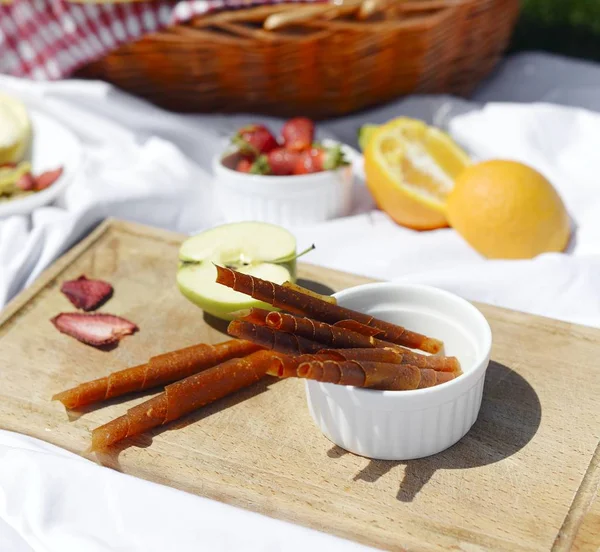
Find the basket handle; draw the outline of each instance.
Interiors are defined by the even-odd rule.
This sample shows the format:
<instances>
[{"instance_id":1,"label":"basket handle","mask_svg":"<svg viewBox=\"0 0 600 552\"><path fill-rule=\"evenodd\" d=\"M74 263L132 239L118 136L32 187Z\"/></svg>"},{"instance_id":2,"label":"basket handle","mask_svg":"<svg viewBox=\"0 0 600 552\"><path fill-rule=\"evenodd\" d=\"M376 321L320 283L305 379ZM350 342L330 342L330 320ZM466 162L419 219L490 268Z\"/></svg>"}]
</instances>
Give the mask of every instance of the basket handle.
<instances>
[{"instance_id":1,"label":"basket handle","mask_svg":"<svg viewBox=\"0 0 600 552\"><path fill-rule=\"evenodd\" d=\"M263 24L264 30L274 30L288 26L316 19L329 20L356 12L359 19L364 19L371 16L378 11L388 6L394 0L332 0L331 2L315 5L273 14L266 18Z\"/></svg>"}]
</instances>

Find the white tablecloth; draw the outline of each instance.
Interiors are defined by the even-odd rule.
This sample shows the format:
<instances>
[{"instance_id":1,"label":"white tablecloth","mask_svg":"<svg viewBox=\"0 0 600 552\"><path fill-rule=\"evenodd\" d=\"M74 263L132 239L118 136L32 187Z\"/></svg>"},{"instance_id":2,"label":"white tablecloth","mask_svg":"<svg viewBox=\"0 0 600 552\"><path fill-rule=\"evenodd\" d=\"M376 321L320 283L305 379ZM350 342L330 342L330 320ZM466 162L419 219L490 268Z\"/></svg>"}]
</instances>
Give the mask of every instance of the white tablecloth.
<instances>
[{"instance_id":1,"label":"white tablecloth","mask_svg":"<svg viewBox=\"0 0 600 552\"><path fill-rule=\"evenodd\" d=\"M307 261L379 278L420 282L441 286L471 299L600 327L600 196L597 192L600 169L600 115L568 105L600 110L600 67L533 53L512 58L482 87L471 102L444 97L413 97L368 113L322 124L323 133L356 145L356 131L362 122L381 122L398 115L418 116L445 128L477 158L503 157L522 160L544 172L561 192L577 230L568 251L525 261L491 261L483 259L449 229L420 233L396 226L382 212L374 211L367 194L361 194L353 216L310 228L294 228L300 246L314 242L318 246ZM0 222L0 306L35 279L44 268L107 215L191 233L219 222L220 216L210 205L210 160L226 135L242 123L257 117L181 116L166 113L100 83L81 82L35 83L0 77L0 88L20 95L26 102L70 125L84 144L86 155L83 169L57 205L40 209L31 217L14 217ZM0 431L0 551L161 551L170 549L170 537L177 534L177 550L293 550L308 549L355 550L358 545L113 472L35 440Z\"/></svg>"}]
</instances>

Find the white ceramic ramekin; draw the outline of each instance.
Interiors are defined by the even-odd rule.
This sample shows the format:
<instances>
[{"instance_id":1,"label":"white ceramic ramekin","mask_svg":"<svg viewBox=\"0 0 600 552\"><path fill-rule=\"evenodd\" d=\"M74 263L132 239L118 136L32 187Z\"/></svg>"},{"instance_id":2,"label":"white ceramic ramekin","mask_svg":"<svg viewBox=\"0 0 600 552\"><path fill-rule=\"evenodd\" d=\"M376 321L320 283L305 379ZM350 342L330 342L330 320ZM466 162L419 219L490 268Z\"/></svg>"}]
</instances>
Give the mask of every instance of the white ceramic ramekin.
<instances>
[{"instance_id":1,"label":"white ceramic ramekin","mask_svg":"<svg viewBox=\"0 0 600 552\"><path fill-rule=\"evenodd\" d=\"M339 304L406 327L412 330L443 340L445 347L444 354L458 357L464 374L453 380L431 388L409 391L381 391L310 381L305 382L309 411L316 424L331 441L350 452L370 458L388 460L406 460L424 457L438 453L459 441L469 430L476 420L480 409L486 370L489 363L492 341L491 330L484 316L469 302L453 294L433 287L396 283L374 283L351 288L335 294Z\"/></svg>"},{"instance_id":2,"label":"white ceramic ramekin","mask_svg":"<svg viewBox=\"0 0 600 552\"><path fill-rule=\"evenodd\" d=\"M224 166L220 155L213 158L213 169L215 177L213 184L213 191L216 204L227 222L234 222L252 220L287 226L297 226L308 225L351 214L352 202L353 172L351 164L338 169L305 175L279 176L254 175L239 172Z\"/></svg>"}]
</instances>

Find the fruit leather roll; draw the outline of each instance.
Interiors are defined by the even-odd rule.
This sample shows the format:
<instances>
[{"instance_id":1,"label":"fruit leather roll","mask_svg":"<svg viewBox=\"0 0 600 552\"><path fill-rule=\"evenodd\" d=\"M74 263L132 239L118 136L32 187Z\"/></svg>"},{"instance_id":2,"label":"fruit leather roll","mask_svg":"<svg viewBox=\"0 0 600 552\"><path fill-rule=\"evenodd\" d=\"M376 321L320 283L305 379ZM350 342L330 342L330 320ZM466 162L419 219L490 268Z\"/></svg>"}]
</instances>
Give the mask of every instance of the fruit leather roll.
<instances>
[{"instance_id":1,"label":"fruit leather roll","mask_svg":"<svg viewBox=\"0 0 600 552\"><path fill-rule=\"evenodd\" d=\"M436 385L438 385L446 382L456 378L457 377L462 373L458 372L436 372Z\"/></svg>"},{"instance_id":2,"label":"fruit leather roll","mask_svg":"<svg viewBox=\"0 0 600 552\"><path fill-rule=\"evenodd\" d=\"M254 307L252 308L238 311L233 314L235 319L241 320L255 324L264 326L267 325L267 317L272 311L260 308Z\"/></svg>"},{"instance_id":3,"label":"fruit leather roll","mask_svg":"<svg viewBox=\"0 0 600 552\"><path fill-rule=\"evenodd\" d=\"M268 370L273 370L272 365L280 365L277 354L271 351L257 351L243 358L229 360L209 369L167 386L163 393L128 410L126 414L92 431L92 450L104 449L119 441L142 433L175 420L203 406L250 385L265 376Z\"/></svg>"},{"instance_id":4,"label":"fruit leather roll","mask_svg":"<svg viewBox=\"0 0 600 552\"><path fill-rule=\"evenodd\" d=\"M436 372L431 369L420 369L421 373L420 383L419 381L418 389L426 388L435 386L437 382Z\"/></svg>"},{"instance_id":5,"label":"fruit leather roll","mask_svg":"<svg viewBox=\"0 0 600 552\"><path fill-rule=\"evenodd\" d=\"M334 326L347 329L367 336L373 336L373 337L383 334L382 330L363 324L355 320L349 319L345 320L342 320L335 323Z\"/></svg>"},{"instance_id":6,"label":"fruit leather roll","mask_svg":"<svg viewBox=\"0 0 600 552\"><path fill-rule=\"evenodd\" d=\"M148 363L112 373L108 376L81 384L73 388L54 395L52 400L60 400L68 409L73 409L129 393L167 384L189 376L200 371L210 368L227 360L245 356L260 349L256 344L246 341L234 339L216 345L200 344L152 357Z\"/></svg>"},{"instance_id":7,"label":"fruit leather roll","mask_svg":"<svg viewBox=\"0 0 600 552\"><path fill-rule=\"evenodd\" d=\"M344 321L332 325L307 318L275 311L269 312L262 309L253 309L248 315L248 319L254 319L274 329L299 335L324 344L334 349L356 349L357 353L346 353L345 360L367 360L396 363L412 364L422 368L430 368L441 371L454 372L460 371L460 365L456 357L449 357L419 354L398 345L394 345L376 338L372 335L366 335L348 328L357 329L361 326L370 330L373 329L353 321Z\"/></svg>"},{"instance_id":8,"label":"fruit leather roll","mask_svg":"<svg viewBox=\"0 0 600 552\"><path fill-rule=\"evenodd\" d=\"M297 370L297 376L302 378L311 379L323 382L382 390L410 390L417 389L421 382L421 370L416 366L365 361L347 361L326 360L322 361L309 361L300 363Z\"/></svg>"},{"instance_id":9,"label":"fruit leather roll","mask_svg":"<svg viewBox=\"0 0 600 552\"><path fill-rule=\"evenodd\" d=\"M298 377L297 371L300 364L304 362L316 361L335 360L339 358L334 354L304 354L296 356L292 356L284 354L279 354L279 358L280 362L277 364L273 364L267 373L270 375L281 378Z\"/></svg>"},{"instance_id":10,"label":"fruit leather roll","mask_svg":"<svg viewBox=\"0 0 600 552\"><path fill-rule=\"evenodd\" d=\"M454 379L456 373L446 372L441 372L428 368L418 368L414 366L382 362L362 361L346 361L339 358L335 351L324 351L315 355L309 354L293 357L286 355L280 355L280 363L272 365L267 374L281 378L298 377L336 384L383 389L399 390L414 389L413 385L418 381L416 389L431 387ZM417 380L415 368L421 372Z\"/></svg>"},{"instance_id":11,"label":"fruit leather roll","mask_svg":"<svg viewBox=\"0 0 600 552\"><path fill-rule=\"evenodd\" d=\"M376 318L370 315L342 307L303 293L295 289L279 285L247 274L241 273L225 267L217 266L217 282L240 292L284 310L331 324L346 320L354 320L362 324L376 328L382 332L378 335L380 339L408 347L420 349L434 354L442 349L443 343L439 340L416 333L394 324Z\"/></svg>"},{"instance_id":12,"label":"fruit leather roll","mask_svg":"<svg viewBox=\"0 0 600 552\"><path fill-rule=\"evenodd\" d=\"M274 329L299 335L327 345L333 348L359 348L372 347L376 346L374 337L364 335L350 330L307 318L279 312L271 312L266 317L266 324Z\"/></svg>"},{"instance_id":13,"label":"fruit leather roll","mask_svg":"<svg viewBox=\"0 0 600 552\"><path fill-rule=\"evenodd\" d=\"M460 365L458 359L454 357L434 356L425 355L413 352L406 349L390 347L386 348L363 348L341 349L323 349L318 352L335 357L340 360L352 360L380 362L415 365L420 368L427 368L443 372L448 372L461 373Z\"/></svg>"},{"instance_id":14,"label":"fruit leather roll","mask_svg":"<svg viewBox=\"0 0 600 552\"><path fill-rule=\"evenodd\" d=\"M229 324L227 332L231 335L246 340L250 341L262 347L286 354L295 355L309 353L317 353L323 346L318 343L300 336L274 330L274 329L242 320L234 320Z\"/></svg>"},{"instance_id":15,"label":"fruit leather roll","mask_svg":"<svg viewBox=\"0 0 600 552\"><path fill-rule=\"evenodd\" d=\"M390 343L376 339L372 335L381 333L380 331L352 320L345 320L332 325L308 318L277 311L269 311L258 307L243 311L239 311L237 315L238 319L260 325L265 325L274 329L301 336L316 341L333 348L346 348L389 347ZM355 331L360 328L360 332Z\"/></svg>"}]
</instances>

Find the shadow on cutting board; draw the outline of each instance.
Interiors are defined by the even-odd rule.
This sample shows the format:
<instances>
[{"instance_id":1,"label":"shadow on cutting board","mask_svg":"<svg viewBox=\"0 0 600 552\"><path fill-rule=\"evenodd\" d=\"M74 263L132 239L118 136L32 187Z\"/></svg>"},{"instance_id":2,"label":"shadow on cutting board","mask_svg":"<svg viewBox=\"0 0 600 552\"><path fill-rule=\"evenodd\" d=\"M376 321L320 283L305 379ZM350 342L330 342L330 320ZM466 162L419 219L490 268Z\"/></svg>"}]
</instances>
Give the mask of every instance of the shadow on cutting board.
<instances>
[{"instance_id":1,"label":"shadow on cutting board","mask_svg":"<svg viewBox=\"0 0 600 552\"><path fill-rule=\"evenodd\" d=\"M397 494L397 500L411 503L437 470L457 470L483 466L497 462L510 457L524 447L535 436L541 420L541 404L535 391L523 377L505 365L492 361L487 369L482 405L477 421L464 438L448 449L434 456L412 461L388 461L370 460L366 467L354 476L354 481L374 482L397 466L405 465L404 475ZM327 454L331 458L338 458L349 453L335 445Z\"/></svg>"},{"instance_id":2,"label":"shadow on cutting board","mask_svg":"<svg viewBox=\"0 0 600 552\"><path fill-rule=\"evenodd\" d=\"M229 322L228 320L221 319L210 314L206 312L203 312L203 319L206 324L210 327L214 329L223 334L227 335L227 329Z\"/></svg>"}]
</instances>

